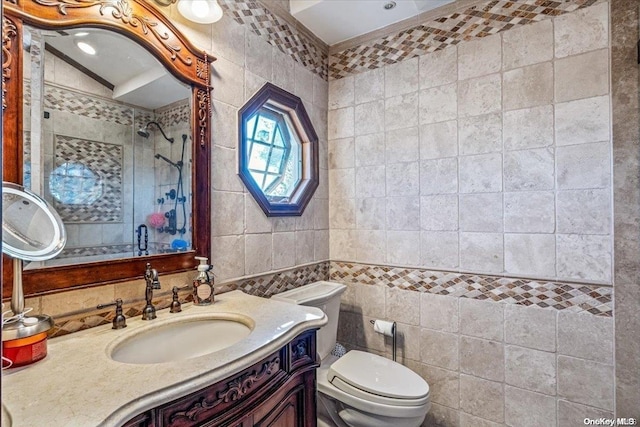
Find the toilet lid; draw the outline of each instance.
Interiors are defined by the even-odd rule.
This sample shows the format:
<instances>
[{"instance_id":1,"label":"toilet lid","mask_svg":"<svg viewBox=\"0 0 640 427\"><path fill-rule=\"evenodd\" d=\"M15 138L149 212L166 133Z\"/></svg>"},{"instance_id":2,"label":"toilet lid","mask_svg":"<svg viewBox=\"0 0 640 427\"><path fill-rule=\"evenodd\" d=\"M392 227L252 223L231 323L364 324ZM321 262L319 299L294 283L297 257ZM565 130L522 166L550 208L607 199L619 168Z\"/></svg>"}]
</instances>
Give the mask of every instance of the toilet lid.
<instances>
[{"instance_id":1,"label":"toilet lid","mask_svg":"<svg viewBox=\"0 0 640 427\"><path fill-rule=\"evenodd\" d=\"M367 394L374 395L390 399L398 399L397 404L402 405L402 401L409 405L419 404L429 398L429 386L425 380L408 368L398 363L374 354L353 350L340 358L329 367L328 380L335 386L342 389L349 388L344 392L356 392L360 397L368 399Z\"/></svg>"}]
</instances>

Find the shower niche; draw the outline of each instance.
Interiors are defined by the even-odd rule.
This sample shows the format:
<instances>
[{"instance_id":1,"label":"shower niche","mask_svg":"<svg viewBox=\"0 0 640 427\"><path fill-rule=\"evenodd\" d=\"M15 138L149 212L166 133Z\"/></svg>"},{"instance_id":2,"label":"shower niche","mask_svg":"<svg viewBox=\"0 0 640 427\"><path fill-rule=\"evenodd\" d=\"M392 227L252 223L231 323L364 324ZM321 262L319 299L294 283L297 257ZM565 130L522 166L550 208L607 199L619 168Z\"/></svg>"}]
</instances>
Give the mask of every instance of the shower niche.
<instances>
[{"instance_id":1,"label":"shower niche","mask_svg":"<svg viewBox=\"0 0 640 427\"><path fill-rule=\"evenodd\" d=\"M54 260L32 263L26 269L187 251L192 249L192 157L191 88L173 77L159 61L138 44L119 34L95 28L77 28L60 31L46 31L25 26L23 31L26 36L23 53L23 176L23 184L53 204L64 222L69 238L65 250ZM83 45L92 48L88 51L81 49Z\"/></svg>"}]
</instances>

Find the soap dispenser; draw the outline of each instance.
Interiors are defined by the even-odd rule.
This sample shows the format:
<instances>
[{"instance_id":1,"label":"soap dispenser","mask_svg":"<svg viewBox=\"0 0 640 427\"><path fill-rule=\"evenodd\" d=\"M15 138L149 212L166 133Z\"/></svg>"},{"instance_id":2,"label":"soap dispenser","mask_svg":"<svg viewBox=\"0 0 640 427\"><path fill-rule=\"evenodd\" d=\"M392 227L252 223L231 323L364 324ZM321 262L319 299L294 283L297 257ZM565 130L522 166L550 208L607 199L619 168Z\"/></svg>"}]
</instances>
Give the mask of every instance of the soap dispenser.
<instances>
[{"instance_id":1,"label":"soap dispenser","mask_svg":"<svg viewBox=\"0 0 640 427\"><path fill-rule=\"evenodd\" d=\"M205 257L195 257L200 263L197 268L198 273L197 277L193 280L193 297L195 305L211 305L214 301L214 279L209 273L213 266L208 263L208 259Z\"/></svg>"}]
</instances>

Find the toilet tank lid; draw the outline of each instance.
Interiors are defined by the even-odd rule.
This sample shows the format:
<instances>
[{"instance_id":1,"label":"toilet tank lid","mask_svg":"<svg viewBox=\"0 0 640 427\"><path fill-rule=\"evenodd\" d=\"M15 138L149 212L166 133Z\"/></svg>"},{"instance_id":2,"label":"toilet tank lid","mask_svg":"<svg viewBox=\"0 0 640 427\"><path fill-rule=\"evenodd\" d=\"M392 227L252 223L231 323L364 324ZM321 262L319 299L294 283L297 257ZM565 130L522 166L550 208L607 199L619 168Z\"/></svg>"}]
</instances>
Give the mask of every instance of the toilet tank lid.
<instances>
[{"instance_id":1,"label":"toilet tank lid","mask_svg":"<svg viewBox=\"0 0 640 427\"><path fill-rule=\"evenodd\" d=\"M335 282L323 281L318 281L301 287L280 293L272 296L271 299L288 302L300 305L304 305L311 301L320 303L325 301L336 295L342 294L346 288L344 284Z\"/></svg>"},{"instance_id":2,"label":"toilet tank lid","mask_svg":"<svg viewBox=\"0 0 640 427\"><path fill-rule=\"evenodd\" d=\"M375 395L398 399L426 399L429 395L429 385L423 378L413 371L401 364L377 355L356 350L351 350L330 366L327 375L329 382L334 382L335 377L356 388Z\"/></svg>"}]
</instances>

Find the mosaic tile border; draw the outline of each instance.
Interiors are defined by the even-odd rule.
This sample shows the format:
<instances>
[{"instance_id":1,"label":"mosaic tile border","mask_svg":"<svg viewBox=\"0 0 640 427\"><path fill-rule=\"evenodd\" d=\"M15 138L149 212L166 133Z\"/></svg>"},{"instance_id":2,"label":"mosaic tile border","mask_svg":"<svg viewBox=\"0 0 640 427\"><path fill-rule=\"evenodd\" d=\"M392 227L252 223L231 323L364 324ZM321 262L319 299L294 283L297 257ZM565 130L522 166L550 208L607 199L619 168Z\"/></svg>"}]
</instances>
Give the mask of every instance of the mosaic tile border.
<instances>
[{"instance_id":1,"label":"mosaic tile border","mask_svg":"<svg viewBox=\"0 0 640 427\"><path fill-rule=\"evenodd\" d=\"M598 316L613 317L613 287L577 283L557 282L449 272L435 271L424 269L361 264L331 261L330 280L346 283L356 283L366 285L380 284L405 290L481 300L491 300L497 302L576 312L587 312Z\"/></svg>"},{"instance_id":2,"label":"mosaic tile border","mask_svg":"<svg viewBox=\"0 0 640 427\"><path fill-rule=\"evenodd\" d=\"M120 104L109 102L87 94L46 84L45 83L44 108L64 112L72 113L77 115L99 120L128 126L133 124L133 116L134 109Z\"/></svg>"},{"instance_id":3,"label":"mosaic tile border","mask_svg":"<svg viewBox=\"0 0 640 427\"><path fill-rule=\"evenodd\" d=\"M156 121L164 128L179 125L189 125L191 118L191 111L189 101L187 98L182 104L173 104L168 107L156 110Z\"/></svg>"},{"instance_id":4,"label":"mosaic tile border","mask_svg":"<svg viewBox=\"0 0 640 427\"><path fill-rule=\"evenodd\" d=\"M250 295L265 297L269 297L274 294L299 287L315 281L328 280L330 265L329 260L319 263L293 268L289 270L233 281L216 284L216 295L238 289ZM98 311L94 310L74 316L54 318L55 325L49 332L50 338L66 335L98 326L106 325L111 323L115 314L113 309ZM124 313L126 317L140 316L145 305L144 300L129 305L125 300ZM158 311L169 307L172 300L171 295L166 295L153 301ZM192 296L189 290L180 292L180 302L192 302Z\"/></svg>"},{"instance_id":5,"label":"mosaic tile border","mask_svg":"<svg viewBox=\"0 0 640 427\"><path fill-rule=\"evenodd\" d=\"M410 28L330 55L328 69L330 80L340 79L352 74L374 69L439 50L466 40L488 36L513 28L568 13L594 4L601 0L492 0L481 6L473 6L461 12L455 12Z\"/></svg>"},{"instance_id":6,"label":"mosaic tile border","mask_svg":"<svg viewBox=\"0 0 640 427\"><path fill-rule=\"evenodd\" d=\"M318 75L326 81L328 77L328 70L327 66L328 56L324 48L315 41L298 30L289 23L264 7L256 1L250 0L223 0L219 3L225 11L231 14L232 18L240 24L247 25L253 33L263 38L270 44L276 47L312 72Z\"/></svg>"}]
</instances>

